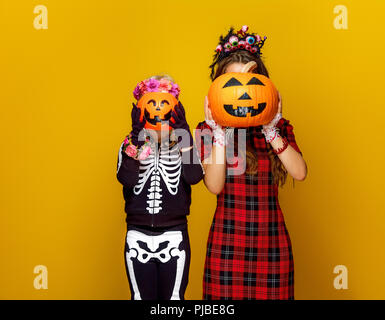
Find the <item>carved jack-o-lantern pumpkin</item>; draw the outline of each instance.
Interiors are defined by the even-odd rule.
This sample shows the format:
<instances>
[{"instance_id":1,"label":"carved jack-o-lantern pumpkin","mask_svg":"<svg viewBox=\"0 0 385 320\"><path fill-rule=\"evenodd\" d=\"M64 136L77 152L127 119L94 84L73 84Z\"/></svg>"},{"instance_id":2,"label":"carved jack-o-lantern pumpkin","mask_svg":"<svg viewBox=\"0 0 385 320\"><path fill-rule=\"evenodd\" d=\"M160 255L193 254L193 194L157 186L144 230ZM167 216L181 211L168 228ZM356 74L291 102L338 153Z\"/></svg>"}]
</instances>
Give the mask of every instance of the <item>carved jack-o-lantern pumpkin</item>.
<instances>
[{"instance_id":1,"label":"carved jack-o-lantern pumpkin","mask_svg":"<svg viewBox=\"0 0 385 320\"><path fill-rule=\"evenodd\" d=\"M270 79L262 75L253 73L225 73L214 80L209 90L208 96L210 109L214 120L219 124L223 126L234 127L246 127L263 125L269 123L274 117L278 110L278 93L274 85Z\"/></svg>"},{"instance_id":2,"label":"carved jack-o-lantern pumpkin","mask_svg":"<svg viewBox=\"0 0 385 320\"><path fill-rule=\"evenodd\" d=\"M145 117L146 121L145 128L155 130L171 130L167 123L171 118L171 114L178 102L176 98L172 94L164 92L148 92L143 95L139 100L137 105L142 111L141 116L141 120Z\"/></svg>"}]
</instances>

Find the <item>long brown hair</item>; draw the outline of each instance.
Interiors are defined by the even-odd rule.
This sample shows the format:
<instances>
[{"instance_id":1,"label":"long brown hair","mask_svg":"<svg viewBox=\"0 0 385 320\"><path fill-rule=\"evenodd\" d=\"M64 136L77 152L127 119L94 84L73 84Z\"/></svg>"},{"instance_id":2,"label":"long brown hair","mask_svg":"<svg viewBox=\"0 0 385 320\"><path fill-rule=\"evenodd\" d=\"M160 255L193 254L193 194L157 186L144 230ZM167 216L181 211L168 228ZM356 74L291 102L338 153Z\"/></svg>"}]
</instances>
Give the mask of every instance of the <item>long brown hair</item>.
<instances>
[{"instance_id":1,"label":"long brown hair","mask_svg":"<svg viewBox=\"0 0 385 320\"><path fill-rule=\"evenodd\" d=\"M252 54L245 50L239 50L232 53L227 57L218 62L215 73L211 78L213 80L219 76L226 72L227 66L231 64L236 62L245 64L251 61L255 61L257 64L257 66L252 72L263 75L269 77L268 71L261 58ZM287 176L287 172L279 158L275 154L270 144L268 144L268 156L270 160L273 179L274 183L282 186L285 184ZM246 173L250 175L258 175L258 159L256 150L248 142L246 146Z\"/></svg>"}]
</instances>

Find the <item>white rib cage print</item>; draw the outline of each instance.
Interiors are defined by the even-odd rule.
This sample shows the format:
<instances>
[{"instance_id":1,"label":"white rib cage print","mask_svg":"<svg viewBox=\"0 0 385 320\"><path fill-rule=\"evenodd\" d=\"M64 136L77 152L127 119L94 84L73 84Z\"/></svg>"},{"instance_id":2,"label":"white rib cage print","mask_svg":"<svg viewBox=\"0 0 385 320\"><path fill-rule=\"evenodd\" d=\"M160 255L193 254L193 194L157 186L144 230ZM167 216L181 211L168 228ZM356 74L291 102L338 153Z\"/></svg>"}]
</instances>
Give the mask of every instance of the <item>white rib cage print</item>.
<instances>
[{"instance_id":1,"label":"white rib cage print","mask_svg":"<svg viewBox=\"0 0 385 320\"><path fill-rule=\"evenodd\" d=\"M140 161L139 171L139 178L137 183L134 187L133 192L137 195L141 193L148 179L150 178L150 185L147 191L147 202L148 206L146 208L150 214L156 214L160 212L162 208L161 206L162 202L162 189L160 184L161 178L164 182L170 195L177 195L181 172L181 158L178 147L176 144L170 149L166 148L160 148L160 151L153 152L144 160Z\"/></svg>"}]
</instances>

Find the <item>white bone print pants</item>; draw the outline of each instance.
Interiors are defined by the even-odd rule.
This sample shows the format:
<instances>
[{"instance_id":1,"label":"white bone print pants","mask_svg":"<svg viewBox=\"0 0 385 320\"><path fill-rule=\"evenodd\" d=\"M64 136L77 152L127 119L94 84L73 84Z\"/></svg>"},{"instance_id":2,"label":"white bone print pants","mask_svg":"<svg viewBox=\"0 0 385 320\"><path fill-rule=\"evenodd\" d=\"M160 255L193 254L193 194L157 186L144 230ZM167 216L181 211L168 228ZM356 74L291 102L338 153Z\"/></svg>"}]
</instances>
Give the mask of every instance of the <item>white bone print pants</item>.
<instances>
[{"instance_id":1,"label":"white bone print pants","mask_svg":"<svg viewBox=\"0 0 385 320\"><path fill-rule=\"evenodd\" d=\"M125 247L125 257L126 269L131 291L131 300L184 300L184 294L187 286L190 261L190 247L187 228L186 224L179 227L173 227L168 230L154 231L134 226L128 226Z\"/></svg>"}]
</instances>

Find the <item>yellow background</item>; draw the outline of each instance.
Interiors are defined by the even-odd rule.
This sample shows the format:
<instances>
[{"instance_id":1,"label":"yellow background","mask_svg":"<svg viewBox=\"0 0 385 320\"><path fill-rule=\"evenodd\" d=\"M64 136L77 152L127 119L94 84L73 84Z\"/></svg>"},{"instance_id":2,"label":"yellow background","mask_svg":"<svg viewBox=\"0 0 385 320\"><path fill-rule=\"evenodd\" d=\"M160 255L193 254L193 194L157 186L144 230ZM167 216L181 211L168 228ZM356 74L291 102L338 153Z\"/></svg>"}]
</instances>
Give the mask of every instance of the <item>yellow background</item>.
<instances>
[{"instance_id":1,"label":"yellow background","mask_svg":"<svg viewBox=\"0 0 385 320\"><path fill-rule=\"evenodd\" d=\"M115 178L118 148L131 127L130 118L133 88L138 81L157 73L166 72L175 78L182 88L181 96L191 128L203 119L203 100L210 84L208 68L220 34L225 33L230 25L239 28L247 23L251 30L267 36L263 54L268 69L283 98L283 115L293 123L298 143L308 164L309 172L306 181L293 183L290 178L279 196L293 244L295 267L295 295L297 299L385 299L384 160L384 20L385 1L379 0L358 1L300 0L189 1L185 0L141 1L88 1L60 0L22 1L0 0L0 105L1 133L0 192L0 299L126 299L130 298L123 257L125 230L122 188ZM189 222L192 250L190 279L186 299L201 299L205 248L216 200L201 183L193 189L192 211ZM33 8L40 3L48 7L48 30L35 30ZM335 30L333 7L341 3L348 8L348 30ZM348 268L348 290L335 290L333 268L340 263ZM33 286L35 265L45 265L48 269L48 290L36 290Z\"/></svg>"}]
</instances>

